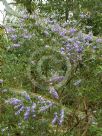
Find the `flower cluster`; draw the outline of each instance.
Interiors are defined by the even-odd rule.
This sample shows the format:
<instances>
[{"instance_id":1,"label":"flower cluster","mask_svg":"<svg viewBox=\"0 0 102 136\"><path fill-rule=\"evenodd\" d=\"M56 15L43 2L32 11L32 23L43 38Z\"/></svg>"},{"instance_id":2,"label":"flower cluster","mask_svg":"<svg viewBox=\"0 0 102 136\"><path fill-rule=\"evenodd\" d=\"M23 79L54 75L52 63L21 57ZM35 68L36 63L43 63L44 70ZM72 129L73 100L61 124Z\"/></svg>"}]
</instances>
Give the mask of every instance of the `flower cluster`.
<instances>
[{"instance_id":1,"label":"flower cluster","mask_svg":"<svg viewBox=\"0 0 102 136\"><path fill-rule=\"evenodd\" d=\"M48 110L48 109L54 105L54 103L48 100L47 100L41 96L37 96L39 107L40 105L38 113L39 112L44 112Z\"/></svg>"},{"instance_id":2,"label":"flower cluster","mask_svg":"<svg viewBox=\"0 0 102 136\"><path fill-rule=\"evenodd\" d=\"M51 87L50 85L49 90L50 93L54 98L59 99L59 96L57 92L52 85Z\"/></svg>"},{"instance_id":3,"label":"flower cluster","mask_svg":"<svg viewBox=\"0 0 102 136\"><path fill-rule=\"evenodd\" d=\"M19 115L21 112L25 112L24 115L24 119L27 120L30 116L31 114L32 116L33 117L34 117L36 105L37 104L32 102L28 103L30 105L28 106L24 105L24 101L19 99L13 98L10 99L5 102L12 105L13 105L15 110L16 110L15 115ZM29 102L30 100L31 102L31 99L29 95L25 92L24 91L21 95L25 97L25 100Z\"/></svg>"},{"instance_id":4,"label":"flower cluster","mask_svg":"<svg viewBox=\"0 0 102 136\"><path fill-rule=\"evenodd\" d=\"M52 121L52 125L55 125L57 122L59 125L63 125L62 124L64 120L64 110L63 108L60 112L60 117L58 117L58 113L56 112L54 113L54 117Z\"/></svg>"},{"instance_id":5,"label":"flower cluster","mask_svg":"<svg viewBox=\"0 0 102 136\"><path fill-rule=\"evenodd\" d=\"M32 102L31 98L30 97L27 93L28 92L25 92L21 93L21 95L22 96L26 99L22 100L16 98L12 98L6 101L6 103L11 105L14 106L15 111L16 109L15 115L20 115L21 112L25 113L24 114L24 120L28 120L31 116L32 118L36 117L37 112L38 113L41 113L46 111L51 107L55 104L54 103L46 99L41 96L35 96L37 100L37 102ZM26 101L26 105L25 103Z\"/></svg>"},{"instance_id":6,"label":"flower cluster","mask_svg":"<svg viewBox=\"0 0 102 136\"><path fill-rule=\"evenodd\" d=\"M17 29L15 29L12 27L7 27L7 32L9 36L14 43L15 44L11 46L14 48L17 48L21 46L21 41L29 40L33 39L34 36L35 38L35 31L37 34L36 27L38 30L38 27L42 29L44 35L48 37L50 37L52 33L59 36L59 43L61 46L60 51L62 54L66 54L70 59L71 62L75 62L81 59L81 55L88 46L92 46L93 45L89 43L94 43L94 42L98 43L102 43L102 39L100 38L96 39L96 41L94 41L92 33L87 34L83 34L82 32L77 30L77 29L73 27L69 29L66 28L66 27L68 24L68 22L66 22L60 25L55 19L46 18L42 17L43 18L39 17L39 13L40 12L36 11L30 15L25 11L23 12L22 10L21 15L22 13L22 18L19 19L19 22L22 22L20 26L19 25ZM27 19L35 21L34 22L34 24L30 21ZM58 38L54 40L56 41L54 42L58 42ZM85 15L82 12L81 16ZM95 49L95 45L93 48ZM53 40L53 39L54 38L50 39ZM18 42L19 40L19 44Z\"/></svg>"}]
</instances>

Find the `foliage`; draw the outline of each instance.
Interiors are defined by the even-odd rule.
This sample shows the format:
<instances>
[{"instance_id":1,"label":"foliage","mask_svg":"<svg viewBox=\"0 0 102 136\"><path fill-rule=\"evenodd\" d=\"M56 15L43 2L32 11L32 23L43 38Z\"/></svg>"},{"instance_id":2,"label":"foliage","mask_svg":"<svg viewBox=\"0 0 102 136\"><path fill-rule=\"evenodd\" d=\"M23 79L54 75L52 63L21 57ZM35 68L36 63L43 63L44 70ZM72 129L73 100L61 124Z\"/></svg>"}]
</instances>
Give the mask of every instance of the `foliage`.
<instances>
[{"instance_id":1,"label":"foliage","mask_svg":"<svg viewBox=\"0 0 102 136\"><path fill-rule=\"evenodd\" d=\"M46 135L50 136L54 135L67 136L101 135L102 117L101 118L102 112L101 107L102 99L102 94L101 90L102 86L102 41L101 37L94 37L92 32L84 33L84 29L80 30L81 28L85 27L84 22L80 25L77 21L77 29L74 25L74 19L69 19L70 23L59 21L53 16L49 15L46 15L37 9L35 9L30 15L23 7L19 13L22 17L11 16L8 14L5 21L6 25L4 25L2 31L0 31L0 69L0 87L1 85L0 93L1 97L0 102L0 109L1 113L0 122L1 135L19 135L23 136L34 135L38 136L42 135ZM22 94L22 90L28 90L26 94L26 92ZM33 113L31 110L33 105ZM32 122L32 114L34 118ZM19 6L18 10L22 8ZM83 21L86 21L84 17ZM11 18L8 20L9 16Z\"/></svg>"}]
</instances>

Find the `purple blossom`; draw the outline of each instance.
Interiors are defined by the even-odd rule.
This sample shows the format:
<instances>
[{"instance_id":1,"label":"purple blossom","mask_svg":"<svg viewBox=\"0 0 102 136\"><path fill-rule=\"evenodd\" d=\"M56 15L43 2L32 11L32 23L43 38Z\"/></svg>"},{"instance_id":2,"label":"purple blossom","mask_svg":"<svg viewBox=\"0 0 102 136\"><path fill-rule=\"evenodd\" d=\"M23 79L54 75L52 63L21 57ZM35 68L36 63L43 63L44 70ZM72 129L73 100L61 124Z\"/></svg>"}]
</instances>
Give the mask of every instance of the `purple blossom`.
<instances>
[{"instance_id":1,"label":"purple blossom","mask_svg":"<svg viewBox=\"0 0 102 136\"><path fill-rule=\"evenodd\" d=\"M60 112L60 116L59 125L63 125L62 124L64 120L64 110L63 108Z\"/></svg>"},{"instance_id":2,"label":"purple blossom","mask_svg":"<svg viewBox=\"0 0 102 136\"><path fill-rule=\"evenodd\" d=\"M23 16L24 19L28 19L29 17L29 15L25 14Z\"/></svg>"},{"instance_id":3,"label":"purple blossom","mask_svg":"<svg viewBox=\"0 0 102 136\"><path fill-rule=\"evenodd\" d=\"M67 30L65 29L61 29L59 32L60 37L61 36L65 36L67 32Z\"/></svg>"},{"instance_id":4,"label":"purple blossom","mask_svg":"<svg viewBox=\"0 0 102 136\"><path fill-rule=\"evenodd\" d=\"M57 123L58 119L58 116L56 111L54 114L54 117L52 121L52 125L56 125L54 124Z\"/></svg>"},{"instance_id":5,"label":"purple blossom","mask_svg":"<svg viewBox=\"0 0 102 136\"><path fill-rule=\"evenodd\" d=\"M92 41L92 36L91 35L87 35L86 37L85 35L85 40L88 41Z\"/></svg>"},{"instance_id":6,"label":"purple blossom","mask_svg":"<svg viewBox=\"0 0 102 136\"><path fill-rule=\"evenodd\" d=\"M38 98L39 102L38 103L42 104L46 104L46 100L41 96L36 97Z\"/></svg>"},{"instance_id":7,"label":"purple blossom","mask_svg":"<svg viewBox=\"0 0 102 136\"><path fill-rule=\"evenodd\" d=\"M31 107L31 112L35 113L33 112L35 112L36 104L37 103L33 103Z\"/></svg>"},{"instance_id":8,"label":"purple blossom","mask_svg":"<svg viewBox=\"0 0 102 136\"><path fill-rule=\"evenodd\" d=\"M19 21L20 24L24 22L24 18L20 18ZM21 26L20 25L20 27L21 27Z\"/></svg>"},{"instance_id":9,"label":"purple blossom","mask_svg":"<svg viewBox=\"0 0 102 136\"><path fill-rule=\"evenodd\" d=\"M102 43L102 39L101 38L97 38L99 39L96 39L96 43Z\"/></svg>"},{"instance_id":10,"label":"purple blossom","mask_svg":"<svg viewBox=\"0 0 102 136\"><path fill-rule=\"evenodd\" d=\"M52 85L50 88L49 86L49 90L50 94L52 94L53 97L57 99L59 99L59 96L57 92Z\"/></svg>"},{"instance_id":11,"label":"purple blossom","mask_svg":"<svg viewBox=\"0 0 102 136\"><path fill-rule=\"evenodd\" d=\"M2 84L4 82L3 79L0 79L0 84Z\"/></svg>"},{"instance_id":12,"label":"purple blossom","mask_svg":"<svg viewBox=\"0 0 102 136\"><path fill-rule=\"evenodd\" d=\"M34 13L31 17L32 19L36 19L37 17L36 13L34 16Z\"/></svg>"},{"instance_id":13,"label":"purple blossom","mask_svg":"<svg viewBox=\"0 0 102 136\"><path fill-rule=\"evenodd\" d=\"M75 42L75 38L70 38L69 37L68 42L72 43Z\"/></svg>"},{"instance_id":14,"label":"purple blossom","mask_svg":"<svg viewBox=\"0 0 102 136\"><path fill-rule=\"evenodd\" d=\"M98 46L93 46L93 49L96 49L97 47Z\"/></svg>"},{"instance_id":15,"label":"purple blossom","mask_svg":"<svg viewBox=\"0 0 102 136\"><path fill-rule=\"evenodd\" d=\"M80 47L79 46L77 43L74 43L74 46L76 50Z\"/></svg>"},{"instance_id":16,"label":"purple blossom","mask_svg":"<svg viewBox=\"0 0 102 136\"><path fill-rule=\"evenodd\" d=\"M10 35L10 37L14 42L17 38L17 35Z\"/></svg>"},{"instance_id":17,"label":"purple blossom","mask_svg":"<svg viewBox=\"0 0 102 136\"><path fill-rule=\"evenodd\" d=\"M78 31L78 36L77 36L80 41L83 42L84 42L84 38L82 37L84 37L82 31L80 31L79 33Z\"/></svg>"},{"instance_id":18,"label":"purple blossom","mask_svg":"<svg viewBox=\"0 0 102 136\"><path fill-rule=\"evenodd\" d=\"M67 51L70 51L72 48L71 44L67 44L66 47Z\"/></svg>"},{"instance_id":19,"label":"purple blossom","mask_svg":"<svg viewBox=\"0 0 102 136\"><path fill-rule=\"evenodd\" d=\"M22 101L18 99L14 98L12 98L6 101L6 102L11 104L12 105L16 105L21 103Z\"/></svg>"},{"instance_id":20,"label":"purple blossom","mask_svg":"<svg viewBox=\"0 0 102 136\"><path fill-rule=\"evenodd\" d=\"M65 52L65 50L62 46L61 48L61 54L64 54Z\"/></svg>"},{"instance_id":21,"label":"purple blossom","mask_svg":"<svg viewBox=\"0 0 102 136\"><path fill-rule=\"evenodd\" d=\"M10 27L9 27L7 28L6 29L7 33L11 33L15 32L15 29Z\"/></svg>"},{"instance_id":22,"label":"purple blossom","mask_svg":"<svg viewBox=\"0 0 102 136\"><path fill-rule=\"evenodd\" d=\"M12 44L14 45L11 47L16 48L20 47L20 44Z\"/></svg>"},{"instance_id":23,"label":"purple blossom","mask_svg":"<svg viewBox=\"0 0 102 136\"><path fill-rule=\"evenodd\" d=\"M29 95L28 95L26 91L22 92L21 95L25 97L26 100L30 101L31 99Z\"/></svg>"},{"instance_id":24,"label":"purple blossom","mask_svg":"<svg viewBox=\"0 0 102 136\"><path fill-rule=\"evenodd\" d=\"M52 77L48 82L52 84L52 83L57 82L61 82L64 78L64 76L58 76L56 75ZM62 51L65 51L64 47Z\"/></svg>"},{"instance_id":25,"label":"purple blossom","mask_svg":"<svg viewBox=\"0 0 102 136\"><path fill-rule=\"evenodd\" d=\"M54 26L50 29L54 32L58 32L62 29L61 28L59 24L57 24L53 25Z\"/></svg>"},{"instance_id":26,"label":"purple blossom","mask_svg":"<svg viewBox=\"0 0 102 136\"><path fill-rule=\"evenodd\" d=\"M76 29L72 28L69 30L70 34L74 34L76 31Z\"/></svg>"},{"instance_id":27,"label":"purple blossom","mask_svg":"<svg viewBox=\"0 0 102 136\"><path fill-rule=\"evenodd\" d=\"M28 34L23 34L23 38L27 39L31 39L32 37L32 35Z\"/></svg>"},{"instance_id":28,"label":"purple blossom","mask_svg":"<svg viewBox=\"0 0 102 136\"><path fill-rule=\"evenodd\" d=\"M83 47L79 47L77 50L78 53L82 53Z\"/></svg>"},{"instance_id":29,"label":"purple blossom","mask_svg":"<svg viewBox=\"0 0 102 136\"><path fill-rule=\"evenodd\" d=\"M15 106L14 105L14 109L19 109L24 105L20 104Z\"/></svg>"},{"instance_id":30,"label":"purple blossom","mask_svg":"<svg viewBox=\"0 0 102 136\"><path fill-rule=\"evenodd\" d=\"M82 43L80 41L76 41L76 44L79 45Z\"/></svg>"},{"instance_id":31,"label":"purple blossom","mask_svg":"<svg viewBox=\"0 0 102 136\"><path fill-rule=\"evenodd\" d=\"M48 19L44 19L45 22L49 24L54 24L55 22L56 21L49 19L51 18L46 18Z\"/></svg>"},{"instance_id":32,"label":"purple blossom","mask_svg":"<svg viewBox=\"0 0 102 136\"><path fill-rule=\"evenodd\" d=\"M14 114L17 115L18 115L26 108L22 105L19 110Z\"/></svg>"},{"instance_id":33,"label":"purple blossom","mask_svg":"<svg viewBox=\"0 0 102 136\"><path fill-rule=\"evenodd\" d=\"M26 111L24 115L24 120L27 120L29 118L30 114L30 109L31 111L30 107L26 107Z\"/></svg>"},{"instance_id":34,"label":"purple blossom","mask_svg":"<svg viewBox=\"0 0 102 136\"><path fill-rule=\"evenodd\" d=\"M52 107L53 103L49 101L49 104L45 106L40 107L39 112L45 112L48 108Z\"/></svg>"},{"instance_id":35,"label":"purple blossom","mask_svg":"<svg viewBox=\"0 0 102 136\"><path fill-rule=\"evenodd\" d=\"M62 41L63 45L67 45L69 43L66 41Z\"/></svg>"}]
</instances>

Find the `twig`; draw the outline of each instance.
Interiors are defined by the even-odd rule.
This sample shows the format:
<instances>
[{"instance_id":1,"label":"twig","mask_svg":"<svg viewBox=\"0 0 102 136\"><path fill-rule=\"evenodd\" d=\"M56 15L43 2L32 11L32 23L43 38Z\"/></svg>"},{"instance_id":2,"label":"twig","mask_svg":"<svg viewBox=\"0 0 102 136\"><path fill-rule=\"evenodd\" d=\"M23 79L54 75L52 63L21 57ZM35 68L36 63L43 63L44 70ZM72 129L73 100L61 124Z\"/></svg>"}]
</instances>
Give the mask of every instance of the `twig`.
<instances>
[{"instance_id":1,"label":"twig","mask_svg":"<svg viewBox=\"0 0 102 136\"><path fill-rule=\"evenodd\" d=\"M87 131L90 124L90 120L89 120L83 133L82 136L86 136Z\"/></svg>"}]
</instances>

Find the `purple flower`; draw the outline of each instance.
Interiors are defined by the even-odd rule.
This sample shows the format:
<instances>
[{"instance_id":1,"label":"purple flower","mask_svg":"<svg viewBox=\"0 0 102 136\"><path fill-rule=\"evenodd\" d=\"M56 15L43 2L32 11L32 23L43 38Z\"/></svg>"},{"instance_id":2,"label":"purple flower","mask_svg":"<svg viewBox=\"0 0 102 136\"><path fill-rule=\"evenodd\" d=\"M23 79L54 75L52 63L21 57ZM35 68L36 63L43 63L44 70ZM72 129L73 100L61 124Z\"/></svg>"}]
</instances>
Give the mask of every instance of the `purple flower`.
<instances>
[{"instance_id":1,"label":"purple flower","mask_svg":"<svg viewBox=\"0 0 102 136\"><path fill-rule=\"evenodd\" d=\"M79 47L80 46L76 43L74 43L74 48L77 50Z\"/></svg>"},{"instance_id":2,"label":"purple flower","mask_svg":"<svg viewBox=\"0 0 102 136\"><path fill-rule=\"evenodd\" d=\"M24 14L23 17L24 19L28 19L30 17L26 14Z\"/></svg>"},{"instance_id":3,"label":"purple flower","mask_svg":"<svg viewBox=\"0 0 102 136\"><path fill-rule=\"evenodd\" d=\"M76 29L72 28L69 30L70 34L74 34L76 31Z\"/></svg>"},{"instance_id":4,"label":"purple flower","mask_svg":"<svg viewBox=\"0 0 102 136\"><path fill-rule=\"evenodd\" d=\"M59 32L60 37L61 36L65 36L67 32L67 30L65 29L61 29Z\"/></svg>"},{"instance_id":5,"label":"purple flower","mask_svg":"<svg viewBox=\"0 0 102 136\"><path fill-rule=\"evenodd\" d=\"M26 100L30 101L31 99L29 95L28 95L26 91L22 92L21 95L25 97Z\"/></svg>"},{"instance_id":6,"label":"purple flower","mask_svg":"<svg viewBox=\"0 0 102 136\"><path fill-rule=\"evenodd\" d=\"M67 50L70 50L72 46L70 45L72 44L67 44L66 47Z\"/></svg>"},{"instance_id":7,"label":"purple flower","mask_svg":"<svg viewBox=\"0 0 102 136\"><path fill-rule=\"evenodd\" d=\"M41 96L36 97L38 98L39 102L38 103L42 104L46 104L46 100Z\"/></svg>"},{"instance_id":8,"label":"purple flower","mask_svg":"<svg viewBox=\"0 0 102 136\"><path fill-rule=\"evenodd\" d=\"M26 111L24 115L24 119L27 120L29 118L30 114L30 110L31 110L29 106L28 108L27 106Z\"/></svg>"},{"instance_id":9,"label":"purple flower","mask_svg":"<svg viewBox=\"0 0 102 136\"><path fill-rule=\"evenodd\" d=\"M15 106L14 105L14 109L19 109L24 105L20 104Z\"/></svg>"},{"instance_id":10,"label":"purple flower","mask_svg":"<svg viewBox=\"0 0 102 136\"><path fill-rule=\"evenodd\" d=\"M80 46L77 50L78 53L82 53L83 48L81 47Z\"/></svg>"},{"instance_id":11,"label":"purple flower","mask_svg":"<svg viewBox=\"0 0 102 136\"><path fill-rule=\"evenodd\" d=\"M33 36L29 34L25 34L24 33L23 38L27 39L31 39L32 37Z\"/></svg>"},{"instance_id":12,"label":"purple flower","mask_svg":"<svg viewBox=\"0 0 102 136\"><path fill-rule=\"evenodd\" d=\"M44 112L53 105L53 103L49 101L49 104L45 106L40 107L39 112Z\"/></svg>"},{"instance_id":13,"label":"purple flower","mask_svg":"<svg viewBox=\"0 0 102 136\"><path fill-rule=\"evenodd\" d=\"M20 44L12 44L14 45L11 47L16 48L20 47Z\"/></svg>"},{"instance_id":14,"label":"purple flower","mask_svg":"<svg viewBox=\"0 0 102 136\"><path fill-rule=\"evenodd\" d=\"M10 37L14 42L17 38L17 35L10 35Z\"/></svg>"},{"instance_id":15,"label":"purple flower","mask_svg":"<svg viewBox=\"0 0 102 136\"><path fill-rule=\"evenodd\" d=\"M26 108L22 105L19 110L14 114L17 115L18 115Z\"/></svg>"},{"instance_id":16,"label":"purple flower","mask_svg":"<svg viewBox=\"0 0 102 136\"><path fill-rule=\"evenodd\" d=\"M57 99L59 99L59 96L57 92L52 85L50 88L49 86L49 90L50 94L52 94L53 97Z\"/></svg>"},{"instance_id":17,"label":"purple flower","mask_svg":"<svg viewBox=\"0 0 102 136\"><path fill-rule=\"evenodd\" d=\"M11 104L12 105L16 105L21 103L22 101L18 99L14 98L12 98L6 101L6 102Z\"/></svg>"},{"instance_id":18,"label":"purple flower","mask_svg":"<svg viewBox=\"0 0 102 136\"><path fill-rule=\"evenodd\" d=\"M77 36L79 40L79 41L84 42L84 37L83 39L84 36L81 30L80 32L79 30L78 35L79 36Z\"/></svg>"},{"instance_id":19,"label":"purple flower","mask_svg":"<svg viewBox=\"0 0 102 136\"><path fill-rule=\"evenodd\" d=\"M75 39L73 38L69 38L68 41L68 42L72 43L75 42Z\"/></svg>"},{"instance_id":20,"label":"purple flower","mask_svg":"<svg viewBox=\"0 0 102 136\"><path fill-rule=\"evenodd\" d=\"M3 79L0 79L0 84L2 84L4 82Z\"/></svg>"},{"instance_id":21,"label":"purple flower","mask_svg":"<svg viewBox=\"0 0 102 136\"><path fill-rule=\"evenodd\" d=\"M97 49L97 46L93 46L93 49Z\"/></svg>"},{"instance_id":22,"label":"purple flower","mask_svg":"<svg viewBox=\"0 0 102 136\"><path fill-rule=\"evenodd\" d=\"M58 32L62 29L61 28L59 24L55 24L55 26L54 24L51 30L54 32Z\"/></svg>"},{"instance_id":23,"label":"purple flower","mask_svg":"<svg viewBox=\"0 0 102 136\"><path fill-rule=\"evenodd\" d=\"M102 39L101 38L97 38L99 39L96 39L97 44L98 43L102 43Z\"/></svg>"},{"instance_id":24,"label":"purple flower","mask_svg":"<svg viewBox=\"0 0 102 136\"><path fill-rule=\"evenodd\" d=\"M76 41L76 44L79 45L82 43L80 41Z\"/></svg>"},{"instance_id":25,"label":"purple flower","mask_svg":"<svg viewBox=\"0 0 102 136\"><path fill-rule=\"evenodd\" d=\"M34 13L31 17L32 19L36 19L37 17Z\"/></svg>"},{"instance_id":26,"label":"purple flower","mask_svg":"<svg viewBox=\"0 0 102 136\"><path fill-rule=\"evenodd\" d=\"M35 113L33 112L35 112L36 104L37 103L33 103L31 107L31 112Z\"/></svg>"},{"instance_id":27,"label":"purple flower","mask_svg":"<svg viewBox=\"0 0 102 136\"><path fill-rule=\"evenodd\" d=\"M65 52L65 50L62 46L61 48L61 53L64 54Z\"/></svg>"},{"instance_id":28,"label":"purple flower","mask_svg":"<svg viewBox=\"0 0 102 136\"><path fill-rule=\"evenodd\" d=\"M19 22L22 26L22 22L23 24L25 20L24 19L24 18L20 18L19 21ZM20 27L21 27L21 26L20 25Z\"/></svg>"},{"instance_id":29,"label":"purple flower","mask_svg":"<svg viewBox=\"0 0 102 136\"><path fill-rule=\"evenodd\" d=\"M56 125L54 124L57 123L58 119L58 116L56 111L54 114L54 117L52 121L52 125Z\"/></svg>"},{"instance_id":30,"label":"purple flower","mask_svg":"<svg viewBox=\"0 0 102 136\"><path fill-rule=\"evenodd\" d=\"M63 108L60 112L60 116L59 125L63 125L62 124L64 120L64 110Z\"/></svg>"},{"instance_id":31,"label":"purple flower","mask_svg":"<svg viewBox=\"0 0 102 136\"><path fill-rule=\"evenodd\" d=\"M10 27L9 27L7 28L6 29L7 33L11 33L15 32L15 29Z\"/></svg>"},{"instance_id":32,"label":"purple flower","mask_svg":"<svg viewBox=\"0 0 102 136\"><path fill-rule=\"evenodd\" d=\"M92 36L91 35L87 35L85 38L86 41L92 41Z\"/></svg>"},{"instance_id":33,"label":"purple flower","mask_svg":"<svg viewBox=\"0 0 102 136\"><path fill-rule=\"evenodd\" d=\"M69 43L66 41L62 41L63 45L67 45Z\"/></svg>"}]
</instances>

